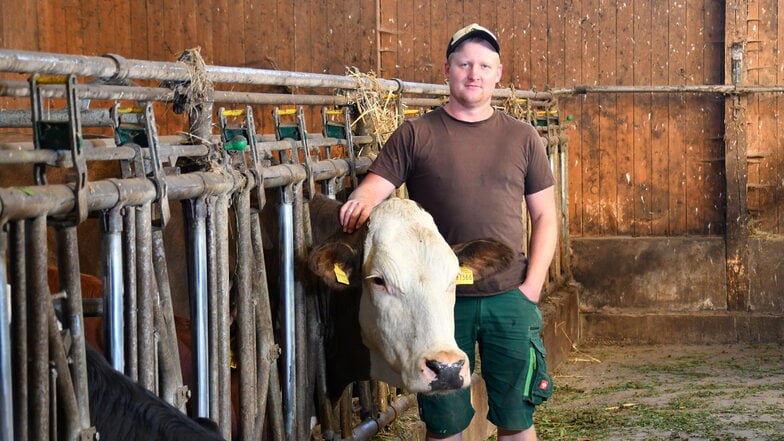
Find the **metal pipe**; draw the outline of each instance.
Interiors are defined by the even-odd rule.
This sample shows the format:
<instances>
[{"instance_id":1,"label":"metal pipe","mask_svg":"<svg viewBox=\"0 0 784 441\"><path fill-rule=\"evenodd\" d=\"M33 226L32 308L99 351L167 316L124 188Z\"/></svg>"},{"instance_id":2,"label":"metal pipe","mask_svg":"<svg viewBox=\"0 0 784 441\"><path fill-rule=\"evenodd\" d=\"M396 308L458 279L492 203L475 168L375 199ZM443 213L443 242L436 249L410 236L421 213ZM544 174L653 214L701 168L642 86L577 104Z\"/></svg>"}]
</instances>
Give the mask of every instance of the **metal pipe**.
<instances>
[{"instance_id":1,"label":"metal pipe","mask_svg":"<svg viewBox=\"0 0 784 441\"><path fill-rule=\"evenodd\" d=\"M270 385L273 366L277 356L272 319L263 242L261 227L260 209L252 211L250 219L254 274L252 279L254 294L256 301L256 343L258 399L259 407L257 416L259 423L257 433L263 433L263 425L267 408L268 397L273 394ZM281 420L270 425L282 424ZM270 414L270 420L274 419L274 415Z\"/></svg>"},{"instance_id":2,"label":"metal pipe","mask_svg":"<svg viewBox=\"0 0 784 441\"><path fill-rule=\"evenodd\" d=\"M90 427L89 402L86 363L86 352L84 336L84 320L80 274L77 230L75 226L57 227L56 234L59 273L61 284L68 294L65 300L65 325L70 329L72 340L69 358L73 361L70 369L80 418L80 429L86 429Z\"/></svg>"},{"instance_id":3,"label":"metal pipe","mask_svg":"<svg viewBox=\"0 0 784 441\"><path fill-rule=\"evenodd\" d=\"M568 281L572 279L570 259L571 245L570 247L569 222L569 189L568 166L568 137L562 129L559 139L560 139L558 152L561 170L561 193L560 198L562 218L560 240L562 263L562 269L566 272L565 276Z\"/></svg>"},{"instance_id":4,"label":"metal pipe","mask_svg":"<svg viewBox=\"0 0 784 441\"><path fill-rule=\"evenodd\" d=\"M78 76L109 78L184 81L191 79L189 69L182 63L128 59L115 55L101 57L60 54L28 51L8 50L0 50L0 71L61 75L72 74ZM214 83L238 83L254 85L272 85L292 87L341 89L351 90L373 86L371 80L337 75L207 65L204 71L206 79ZM382 91L399 93L449 95L448 85L410 82L395 80L377 79L376 82ZM501 97L516 95L521 98L542 97L552 96L550 92L517 91L510 88L499 88L493 95Z\"/></svg>"},{"instance_id":5,"label":"metal pipe","mask_svg":"<svg viewBox=\"0 0 784 441\"><path fill-rule=\"evenodd\" d=\"M11 220L28 218L44 215L66 214L72 210L74 201L73 188L62 183L43 186L0 188L0 217ZM120 180L113 179L88 182L85 190L87 194L86 201L90 212L110 209L122 200L128 205L136 205L156 199L156 190L154 185L148 178L129 178ZM167 176L168 195L170 200L181 200L197 197L206 193L224 191L227 186L231 185L229 178L220 173L206 172L193 172L187 174ZM292 164L285 164L264 168L264 188L281 187L304 179L306 175L304 167ZM349 168L345 160L319 161L313 165L314 177L318 180L328 179L335 173L346 174ZM365 173L372 160L365 157L357 158L357 172Z\"/></svg>"},{"instance_id":6,"label":"metal pipe","mask_svg":"<svg viewBox=\"0 0 784 441\"><path fill-rule=\"evenodd\" d=\"M351 441L365 441L370 439L378 433L381 428L385 427L395 419L399 415L406 411L414 402L409 395L401 395L396 398L385 411L380 413L378 419L374 420L368 420L355 427L352 432Z\"/></svg>"},{"instance_id":7,"label":"metal pipe","mask_svg":"<svg viewBox=\"0 0 784 441\"><path fill-rule=\"evenodd\" d=\"M28 363L28 326L27 299L29 295L26 274L27 259L25 245L25 220L11 221L9 234L10 254L9 266L11 274L11 324L13 353L12 368L11 372L14 384L13 395L14 440L29 440L29 402L27 386L29 380Z\"/></svg>"},{"instance_id":8,"label":"metal pipe","mask_svg":"<svg viewBox=\"0 0 784 441\"><path fill-rule=\"evenodd\" d=\"M637 85L633 86L580 86L552 89L548 91L554 96L567 95L576 95L592 93L684 93L715 94L734 95L754 93L780 93L784 92L784 86L779 85L765 86L745 86L723 85L656 85L646 86Z\"/></svg>"},{"instance_id":9,"label":"metal pipe","mask_svg":"<svg viewBox=\"0 0 784 441\"><path fill-rule=\"evenodd\" d=\"M36 150L32 142L10 142L0 144L0 164L45 163L55 166L70 167L72 163L64 150ZM134 149L129 147L116 146L113 139L106 138L98 140L83 140L85 161L101 161L129 160L134 158L136 153ZM206 156L209 152L209 146L201 144L188 145L178 144L158 144L159 157L199 157ZM278 141L264 141L264 135L258 135L262 140L257 143L260 148L269 152L296 149L300 146L301 142L289 139ZM315 136L311 138L309 133L309 146L314 148L341 145L347 145L345 140ZM355 137L355 143L369 143L373 141L370 136ZM176 136L169 136L159 138L171 142L182 142L183 138ZM146 159L150 157L148 149L142 149L142 157ZM217 143L217 138L210 139Z\"/></svg>"},{"instance_id":10,"label":"metal pipe","mask_svg":"<svg viewBox=\"0 0 784 441\"><path fill-rule=\"evenodd\" d=\"M294 335L295 341L293 349L296 366L296 373L295 396L298 403L295 415L298 425L296 429L297 439L306 439L310 432L310 406L302 405L312 400L314 395L311 387L308 366L309 354L307 334L307 307L305 299L305 290L302 279L296 278L294 282ZM308 245L310 235L308 217L309 213L304 193L304 182L300 181L293 185L293 210L294 236L293 240L294 252L294 274L303 273L305 268L297 267L307 261Z\"/></svg>"},{"instance_id":11,"label":"metal pipe","mask_svg":"<svg viewBox=\"0 0 784 441\"><path fill-rule=\"evenodd\" d=\"M260 435L254 433L256 408L259 403L256 402L256 391L255 354L256 344L254 302L249 264L252 260L250 221L250 188L246 185L234 196L234 205L237 228L236 249L238 266L236 270L237 298L238 346L238 354L240 383L241 437L245 439L255 439Z\"/></svg>"},{"instance_id":12,"label":"metal pipe","mask_svg":"<svg viewBox=\"0 0 784 441\"><path fill-rule=\"evenodd\" d=\"M178 343L174 318L170 284L163 235L163 231L159 228L153 228L152 233L153 265L159 298L162 323L160 324L163 336L161 340L159 353L165 354L165 356L159 355L159 360L162 367L160 380L161 388L161 395L167 402L185 412L185 399L179 392L183 385L181 366L181 362L178 349Z\"/></svg>"},{"instance_id":13,"label":"metal pipe","mask_svg":"<svg viewBox=\"0 0 784 441\"><path fill-rule=\"evenodd\" d=\"M0 127L9 128L24 128L32 126L32 111L23 109L7 109L0 111ZM109 108L97 109L82 110L80 113L80 122L83 127L112 127L113 122L109 113ZM45 112L47 121L56 122L68 122L68 111L61 109L50 109Z\"/></svg>"},{"instance_id":14,"label":"metal pipe","mask_svg":"<svg viewBox=\"0 0 784 441\"><path fill-rule=\"evenodd\" d=\"M55 315L53 304L49 301L47 318L48 342L49 355L53 364L52 371L54 378L55 392L52 396L52 424L53 439L62 439L70 441L77 441L81 427L80 415L73 383L70 373L66 353L60 333L58 320ZM58 414L62 412L63 419L58 419Z\"/></svg>"},{"instance_id":15,"label":"metal pipe","mask_svg":"<svg viewBox=\"0 0 784 441\"><path fill-rule=\"evenodd\" d=\"M30 433L31 439L38 441L48 441L51 422L51 416L49 410L50 394L48 328L48 310L51 306L50 296L47 277L47 248L46 217L37 217L26 221L27 273L30 290L28 294L28 303L29 329L28 334L29 348L29 383L23 386L29 388L30 398L30 419L36 424L31 424Z\"/></svg>"},{"instance_id":16,"label":"metal pipe","mask_svg":"<svg viewBox=\"0 0 784 441\"><path fill-rule=\"evenodd\" d=\"M136 226L137 218L134 207L127 207L122 210L123 226L122 232L123 266L123 277L124 289L123 293L124 321L126 334L124 339L125 345L124 351L125 357L125 374L137 383L139 379L138 320L138 292L137 259Z\"/></svg>"},{"instance_id":17,"label":"metal pipe","mask_svg":"<svg viewBox=\"0 0 784 441\"><path fill-rule=\"evenodd\" d=\"M122 245L121 241L122 225L120 218L121 207L115 207L105 211L102 217L103 236L102 259L103 266L102 277L105 307L104 327L106 346L106 352L115 370L125 373L124 342L124 333L125 329L123 300L124 294Z\"/></svg>"},{"instance_id":18,"label":"metal pipe","mask_svg":"<svg viewBox=\"0 0 784 441\"><path fill-rule=\"evenodd\" d=\"M136 216L136 262L137 290L137 329L139 376L139 383L147 389L157 394L158 389L156 380L157 376L154 339L154 312L153 305L157 303L152 284L153 279L152 260L152 240L151 236L152 222L151 202L148 202L134 208Z\"/></svg>"},{"instance_id":19,"label":"metal pipe","mask_svg":"<svg viewBox=\"0 0 784 441\"><path fill-rule=\"evenodd\" d=\"M223 436L227 439L231 439L231 414L232 410L231 389L231 362L230 327L231 315L230 296L229 237L228 220L229 198L227 193L218 195L215 207L216 228L214 233L216 242L215 253L215 265L210 274L215 279L216 303L211 309L215 310L216 316L216 334L217 346L216 351L218 407L217 418L215 418L221 428Z\"/></svg>"},{"instance_id":20,"label":"metal pipe","mask_svg":"<svg viewBox=\"0 0 784 441\"><path fill-rule=\"evenodd\" d=\"M280 265L282 324L283 362L283 377L284 435L286 441L295 441L295 418L297 409L296 394L295 338L294 271L294 239L293 216L293 190L291 185L281 188L281 202L279 208L279 217L281 260Z\"/></svg>"},{"instance_id":21,"label":"metal pipe","mask_svg":"<svg viewBox=\"0 0 784 441\"><path fill-rule=\"evenodd\" d=\"M209 308L207 312L208 330L209 390L210 401L209 406L209 414L211 419L217 422L221 426L219 403L222 399L219 381L220 372L224 359L219 358L219 351L220 339L218 332L219 309L217 305L219 300L218 289L218 279L225 276L229 268L224 268L218 264L218 250L222 245L218 238L218 230L222 222L228 222L228 217L221 214L222 208L218 206L219 199L217 195L211 195L206 218L207 225L206 230L207 264L207 287Z\"/></svg>"},{"instance_id":22,"label":"metal pipe","mask_svg":"<svg viewBox=\"0 0 784 441\"><path fill-rule=\"evenodd\" d=\"M15 441L14 432L13 417L14 413L13 398L11 355L12 351L11 342L11 311L9 307L11 298L7 283L6 266L3 262L0 266L0 441ZM5 230L5 225L0 225L0 259L6 263L7 237Z\"/></svg>"},{"instance_id":23,"label":"metal pipe","mask_svg":"<svg viewBox=\"0 0 784 441\"><path fill-rule=\"evenodd\" d=\"M188 273L190 300L190 309L192 329L192 361L195 372L195 387L196 391L194 408L195 416L209 418L209 390L208 386L209 372L208 358L207 311L206 235L206 198L202 196L185 202L184 208L187 227Z\"/></svg>"}]
</instances>

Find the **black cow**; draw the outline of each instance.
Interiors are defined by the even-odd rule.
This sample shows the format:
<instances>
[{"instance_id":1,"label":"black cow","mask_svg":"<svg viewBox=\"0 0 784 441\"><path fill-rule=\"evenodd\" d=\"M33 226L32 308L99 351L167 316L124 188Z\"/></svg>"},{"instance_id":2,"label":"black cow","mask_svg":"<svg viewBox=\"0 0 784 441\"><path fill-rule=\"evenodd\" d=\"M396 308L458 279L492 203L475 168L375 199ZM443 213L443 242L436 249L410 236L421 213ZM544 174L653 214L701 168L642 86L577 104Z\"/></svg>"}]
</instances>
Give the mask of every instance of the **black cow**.
<instances>
[{"instance_id":1,"label":"black cow","mask_svg":"<svg viewBox=\"0 0 784 441\"><path fill-rule=\"evenodd\" d=\"M91 424L96 427L102 441L226 441L219 433L217 425L209 419L193 420L162 399L110 366L99 353L87 345L86 359L87 365Z\"/></svg>"}]
</instances>

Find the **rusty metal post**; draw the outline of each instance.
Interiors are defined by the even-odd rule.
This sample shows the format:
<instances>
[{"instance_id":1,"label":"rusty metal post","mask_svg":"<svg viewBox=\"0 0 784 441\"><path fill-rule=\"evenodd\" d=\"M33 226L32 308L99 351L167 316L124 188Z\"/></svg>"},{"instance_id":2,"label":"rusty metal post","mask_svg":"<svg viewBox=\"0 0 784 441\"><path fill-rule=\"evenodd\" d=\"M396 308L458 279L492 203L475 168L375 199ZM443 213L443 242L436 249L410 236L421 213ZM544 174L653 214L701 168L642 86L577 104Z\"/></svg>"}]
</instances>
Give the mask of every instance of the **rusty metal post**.
<instances>
[{"instance_id":1,"label":"rusty metal post","mask_svg":"<svg viewBox=\"0 0 784 441\"><path fill-rule=\"evenodd\" d=\"M277 380L277 368L273 368L277 359L279 348L275 345L265 259L260 214L261 206L251 212L251 229L253 258L255 271L252 278L254 294L256 301L256 325L258 402L260 406L258 416L259 426L257 430L262 434L268 402L280 403L280 386ZM280 434L283 426L282 415L279 411L270 413L270 432ZM263 182L256 182L257 187L262 187ZM258 189L263 192L263 188Z\"/></svg>"},{"instance_id":2,"label":"rusty metal post","mask_svg":"<svg viewBox=\"0 0 784 441\"><path fill-rule=\"evenodd\" d=\"M12 360L13 388L13 423L15 440L27 441L29 437L29 407L28 384L29 380L27 331L28 327L27 312L27 304L28 290L26 276L26 269L25 220L18 220L10 223L9 240L10 247L11 295L12 300L11 311L11 322L12 344L14 357Z\"/></svg>"},{"instance_id":3,"label":"rusty metal post","mask_svg":"<svg viewBox=\"0 0 784 441\"><path fill-rule=\"evenodd\" d=\"M125 373L133 380L138 382L139 378L138 318L138 294L136 222L137 216L133 207L124 207L121 211L123 222L121 237L123 254L124 258L122 262L123 272L123 298L124 320L126 334L124 340Z\"/></svg>"},{"instance_id":4,"label":"rusty metal post","mask_svg":"<svg viewBox=\"0 0 784 441\"><path fill-rule=\"evenodd\" d=\"M11 354L12 354L10 325L11 313L7 306L10 306L10 291L7 287L6 266L7 239L6 226L4 223L0 228L0 258L3 262L0 266L0 441L14 441L13 410L14 410L13 401Z\"/></svg>"},{"instance_id":5,"label":"rusty metal post","mask_svg":"<svg viewBox=\"0 0 784 441\"><path fill-rule=\"evenodd\" d=\"M47 251L46 217L37 217L26 221L26 231L27 277L29 285L28 306L28 333L29 367L30 419L30 436L33 441L48 441L51 422L49 407L50 393L48 330L48 310L51 302L47 276Z\"/></svg>"},{"instance_id":6,"label":"rusty metal post","mask_svg":"<svg viewBox=\"0 0 784 441\"><path fill-rule=\"evenodd\" d=\"M564 127L562 125L558 134L559 142L559 147L558 151L560 166L560 184L561 192L560 196L561 210L561 228L559 240L561 250L562 268L564 272L565 280L569 281L573 279L571 268L570 254L571 252L569 227L569 167L568 136Z\"/></svg>"},{"instance_id":7,"label":"rusty metal post","mask_svg":"<svg viewBox=\"0 0 784 441\"><path fill-rule=\"evenodd\" d=\"M296 342L294 352L297 383L294 389L297 403L297 409L295 413L297 421L297 439L305 439L310 436L310 427L309 402L313 398L308 369L309 354L306 322L307 318L307 308L303 283L301 276L304 270L298 266L307 261L309 226L307 218L307 206L303 189L304 182L294 184L293 214L294 232L293 238L295 266L295 272L299 277L295 277L294 292L294 321L295 325L294 336Z\"/></svg>"},{"instance_id":8,"label":"rusty metal post","mask_svg":"<svg viewBox=\"0 0 784 441\"><path fill-rule=\"evenodd\" d=\"M249 265L252 261L251 235L250 224L250 189L247 185L247 181L243 180L244 185L234 197L234 204L237 227L236 252L238 264L236 274L237 295L238 351L240 385L241 437L249 439L254 439L259 435L254 433L257 400L256 390L255 355L256 343L254 302Z\"/></svg>"},{"instance_id":9,"label":"rusty metal post","mask_svg":"<svg viewBox=\"0 0 784 441\"><path fill-rule=\"evenodd\" d=\"M324 335L325 331L323 321L321 320L320 301L325 295L321 291L308 294L308 312L312 313L308 320L308 333L311 339L310 343L310 347L314 348L314 365L316 370L315 381L317 408L321 429L322 436L326 439L332 439L335 429L332 414L332 403L329 397L327 389L326 372L326 356L324 346Z\"/></svg>"},{"instance_id":10,"label":"rusty metal post","mask_svg":"<svg viewBox=\"0 0 784 441\"><path fill-rule=\"evenodd\" d=\"M216 323L215 327L217 346L214 351L215 355L214 363L217 373L217 394L216 400L217 408L216 419L226 440L231 437L231 414L232 410L231 389L231 357L230 330L231 312L230 297L229 234L229 217L228 213L229 205L229 197L226 193L222 193L216 197L214 221L215 262L210 275L215 284L215 302L211 308L211 313L214 312Z\"/></svg>"},{"instance_id":11,"label":"rusty metal post","mask_svg":"<svg viewBox=\"0 0 784 441\"><path fill-rule=\"evenodd\" d=\"M160 397L184 412L186 399L184 390L176 329L171 298L171 292L163 238L163 231L159 228L152 228L152 258L158 296L159 310L156 316L156 326L161 332L161 337L158 346L158 356L160 367Z\"/></svg>"},{"instance_id":12,"label":"rusty metal post","mask_svg":"<svg viewBox=\"0 0 784 441\"><path fill-rule=\"evenodd\" d=\"M152 253L152 211L151 203L147 202L134 208L136 219L136 249L137 303L138 312L137 321L138 358L139 364L139 383L148 390L157 393L157 368L154 338L154 305L156 298L153 284Z\"/></svg>"},{"instance_id":13,"label":"rusty metal post","mask_svg":"<svg viewBox=\"0 0 784 441\"><path fill-rule=\"evenodd\" d=\"M65 326L70 330L72 339L69 357L72 362L70 370L76 402L79 414L79 425L82 430L90 428L90 421L88 389L86 365L86 353L84 335L84 319L82 303L82 295L80 275L77 231L75 225L56 228L56 237L59 275L61 288L64 288L67 294L64 310Z\"/></svg>"},{"instance_id":14,"label":"rusty metal post","mask_svg":"<svg viewBox=\"0 0 784 441\"><path fill-rule=\"evenodd\" d=\"M50 301L47 315L48 347L52 362L52 375L55 380L52 384L56 385L51 401L53 405L51 410L52 418L52 438L59 440L78 441L81 430L80 413L78 406L73 382L69 370L67 358L53 304ZM59 420L59 412L62 412L63 419Z\"/></svg>"},{"instance_id":15,"label":"rusty metal post","mask_svg":"<svg viewBox=\"0 0 784 441\"><path fill-rule=\"evenodd\" d=\"M212 194L209 198L206 222L207 275L207 286L209 310L207 311L208 335L209 385L209 414L211 419L217 422L221 426L219 403L222 397L220 393L219 374L220 364L218 356L220 341L218 334L218 319L219 311L216 306L218 301L218 279L224 276L224 271L229 271L217 265L218 249L223 246L217 238L217 231L222 208L218 207L218 196Z\"/></svg>"}]
</instances>

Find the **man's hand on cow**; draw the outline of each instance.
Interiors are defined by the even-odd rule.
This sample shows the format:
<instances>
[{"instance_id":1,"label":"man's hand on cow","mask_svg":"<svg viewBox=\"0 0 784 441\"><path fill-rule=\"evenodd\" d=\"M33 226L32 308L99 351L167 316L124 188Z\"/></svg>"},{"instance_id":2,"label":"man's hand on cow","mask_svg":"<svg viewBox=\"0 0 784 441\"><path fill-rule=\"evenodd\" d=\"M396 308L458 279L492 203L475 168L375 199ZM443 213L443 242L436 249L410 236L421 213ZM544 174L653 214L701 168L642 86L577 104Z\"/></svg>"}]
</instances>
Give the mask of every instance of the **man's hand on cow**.
<instances>
[{"instance_id":1,"label":"man's hand on cow","mask_svg":"<svg viewBox=\"0 0 784 441\"><path fill-rule=\"evenodd\" d=\"M343 227L343 231L347 233L351 233L357 229L362 227L368 219L373 208L373 204L367 202L359 199L352 199L343 204L340 210L340 222Z\"/></svg>"}]
</instances>

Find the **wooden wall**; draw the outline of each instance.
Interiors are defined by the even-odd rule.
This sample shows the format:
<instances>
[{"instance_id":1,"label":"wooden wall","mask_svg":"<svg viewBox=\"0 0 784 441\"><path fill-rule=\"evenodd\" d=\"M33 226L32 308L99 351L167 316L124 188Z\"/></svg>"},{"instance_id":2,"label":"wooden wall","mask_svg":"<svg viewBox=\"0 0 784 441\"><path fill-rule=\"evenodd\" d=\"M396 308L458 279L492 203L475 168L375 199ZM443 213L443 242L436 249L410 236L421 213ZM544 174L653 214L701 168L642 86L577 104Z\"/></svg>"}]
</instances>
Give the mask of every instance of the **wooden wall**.
<instances>
[{"instance_id":1,"label":"wooden wall","mask_svg":"<svg viewBox=\"0 0 784 441\"><path fill-rule=\"evenodd\" d=\"M0 45L5 48L94 55L114 53L130 58L171 61L183 49L200 46L208 64L343 74L347 65L408 81L442 83L445 43L457 28L474 21L495 30L500 39L505 72L501 85L525 89L568 89L578 86L682 86L729 83L726 23L728 15L744 11L747 31L744 85L784 84L779 48L784 41L784 0L627 0L550 0L512 1L391 0L363 1L229 0L100 1L92 0L0 1ZM668 93L591 93L561 95L562 119L571 115L569 174L570 230L573 236L647 236L722 235L726 231L724 142L725 98L722 94ZM754 232L784 234L784 151L778 120L784 102L777 92L744 97L748 115L748 201Z\"/></svg>"}]
</instances>

